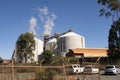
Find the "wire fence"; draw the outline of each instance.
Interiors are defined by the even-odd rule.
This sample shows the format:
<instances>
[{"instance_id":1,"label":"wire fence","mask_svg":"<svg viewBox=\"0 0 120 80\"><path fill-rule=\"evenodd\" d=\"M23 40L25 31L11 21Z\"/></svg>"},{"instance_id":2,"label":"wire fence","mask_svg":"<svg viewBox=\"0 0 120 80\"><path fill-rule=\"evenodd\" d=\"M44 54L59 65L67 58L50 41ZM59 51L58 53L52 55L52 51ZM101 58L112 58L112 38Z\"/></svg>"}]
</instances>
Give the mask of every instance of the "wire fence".
<instances>
[{"instance_id":1,"label":"wire fence","mask_svg":"<svg viewBox=\"0 0 120 80\"><path fill-rule=\"evenodd\" d=\"M54 80L55 76L64 76L62 77L66 78L64 77L66 73L65 72L64 67L66 66L21 66L7 65L0 65L0 80Z\"/></svg>"},{"instance_id":2,"label":"wire fence","mask_svg":"<svg viewBox=\"0 0 120 80\"><path fill-rule=\"evenodd\" d=\"M0 65L0 80L118 80L120 79L120 75L114 76L110 76L112 75L108 76L99 74L89 75L85 75L81 73L82 74L73 74L73 68L72 70L71 66L66 65L58 66L27 66L29 65L25 66L21 66L9 65Z\"/></svg>"}]
</instances>

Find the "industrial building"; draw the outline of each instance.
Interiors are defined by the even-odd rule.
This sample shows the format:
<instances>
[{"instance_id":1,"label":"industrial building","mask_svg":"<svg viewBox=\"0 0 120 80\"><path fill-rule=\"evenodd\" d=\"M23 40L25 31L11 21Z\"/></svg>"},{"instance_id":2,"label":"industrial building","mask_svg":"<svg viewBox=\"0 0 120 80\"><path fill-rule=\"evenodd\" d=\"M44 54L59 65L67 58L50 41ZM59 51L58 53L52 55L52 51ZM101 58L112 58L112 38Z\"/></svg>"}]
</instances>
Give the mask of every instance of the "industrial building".
<instances>
[{"instance_id":1,"label":"industrial building","mask_svg":"<svg viewBox=\"0 0 120 80\"><path fill-rule=\"evenodd\" d=\"M42 51L43 53L43 41L37 38L34 38L35 42L35 50L33 50L34 56L35 57L29 58L27 62L29 63L30 62L34 62L38 61L38 56L41 55ZM12 58L14 61L15 62L19 63L20 61L20 60L17 56L16 52L16 48L13 53ZM24 63L25 61L25 59L24 59L20 62ZM33 59L33 61L30 60Z\"/></svg>"},{"instance_id":2,"label":"industrial building","mask_svg":"<svg viewBox=\"0 0 120 80\"><path fill-rule=\"evenodd\" d=\"M76 34L78 33L73 32L71 28L67 31L67 32L59 34L55 33L55 35L51 37L47 38L49 40L45 42L45 48L46 50L50 50L55 53L56 56L64 56L64 58L66 54L69 50L69 49L84 48L85 48L85 38L83 36Z\"/></svg>"},{"instance_id":3,"label":"industrial building","mask_svg":"<svg viewBox=\"0 0 120 80\"><path fill-rule=\"evenodd\" d=\"M54 53L55 56L60 56L67 57L65 56L70 57L74 57L78 56L80 57L81 55L85 57L106 57L107 55L107 49L105 48L85 48L85 38L82 36L76 33L70 28L69 30L63 33L57 34L59 33L55 33L55 34L51 36L48 34L46 34L42 37L44 37L43 40L43 41L37 38L35 38L35 50L33 51L34 55L34 61L38 61L38 56L40 56L44 50L49 50ZM16 62L18 61L15 50L14 52L14 54L13 58L14 58Z\"/></svg>"},{"instance_id":4,"label":"industrial building","mask_svg":"<svg viewBox=\"0 0 120 80\"><path fill-rule=\"evenodd\" d=\"M55 56L73 57L78 56L80 57L81 53L84 57L107 57L107 48L85 48L85 38L82 36L74 32L73 31L71 28L66 32L60 34L56 33L55 34L55 35L50 37L46 36L48 37L43 39L46 39L44 40L45 44L44 43L45 49L45 50L49 50L53 52L54 54L55 52Z\"/></svg>"}]
</instances>

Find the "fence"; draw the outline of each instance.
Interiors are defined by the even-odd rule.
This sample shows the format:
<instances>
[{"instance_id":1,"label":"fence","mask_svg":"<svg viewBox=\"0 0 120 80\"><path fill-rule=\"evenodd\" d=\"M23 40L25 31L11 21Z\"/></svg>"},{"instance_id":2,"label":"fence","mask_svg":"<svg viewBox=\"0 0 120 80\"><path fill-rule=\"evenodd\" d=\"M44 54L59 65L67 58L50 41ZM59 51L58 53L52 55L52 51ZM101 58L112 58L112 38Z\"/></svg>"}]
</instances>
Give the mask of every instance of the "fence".
<instances>
[{"instance_id":1,"label":"fence","mask_svg":"<svg viewBox=\"0 0 120 80\"><path fill-rule=\"evenodd\" d=\"M81 74L73 75L72 71L70 67L70 66L63 65L61 66L23 66L7 65L0 65L0 80L118 80L120 79L120 75L115 76L107 75L108 76L99 74L91 75L87 75Z\"/></svg>"},{"instance_id":2,"label":"fence","mask_svg":"<svg viewBox=\"0 0 120 80\"><path fill-rule=\"evenodd\" d=\"M63 78L67 78L65 77L66 73L65 71L65 67L64 65L62 66L21 66L7 65L0 65L0 80L53 80L55 75L57 76L61 76L62 74Z\"/></svg>"}]
</instances>

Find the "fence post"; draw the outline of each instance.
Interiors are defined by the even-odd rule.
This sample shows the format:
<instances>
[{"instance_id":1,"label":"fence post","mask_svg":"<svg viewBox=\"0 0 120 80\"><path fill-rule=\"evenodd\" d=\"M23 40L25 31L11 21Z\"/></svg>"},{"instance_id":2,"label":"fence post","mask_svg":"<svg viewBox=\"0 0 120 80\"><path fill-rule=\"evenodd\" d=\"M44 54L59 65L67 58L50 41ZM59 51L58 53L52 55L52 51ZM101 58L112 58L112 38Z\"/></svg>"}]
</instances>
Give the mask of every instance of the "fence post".
<instances>
[{"instance_id":1,"label":"fence post","mask_svg":"<svg viewBox=\"0 0 120 80\"><path fill-rule=\"evenodd\" d=\"M13 58L12 61L12 80L14 80L14 69Z\"/></svg>"},{"instance_id":2,"label":"fence post","mask_svg":"<svg viewBox=\"0 0 120 80\"><path fill-rule=\"evenodd\" d=\"M67 80L66 70L65 67L64 62L63 64L64 72L65 76L65 80Z\"/></svg>"}]
</instances>

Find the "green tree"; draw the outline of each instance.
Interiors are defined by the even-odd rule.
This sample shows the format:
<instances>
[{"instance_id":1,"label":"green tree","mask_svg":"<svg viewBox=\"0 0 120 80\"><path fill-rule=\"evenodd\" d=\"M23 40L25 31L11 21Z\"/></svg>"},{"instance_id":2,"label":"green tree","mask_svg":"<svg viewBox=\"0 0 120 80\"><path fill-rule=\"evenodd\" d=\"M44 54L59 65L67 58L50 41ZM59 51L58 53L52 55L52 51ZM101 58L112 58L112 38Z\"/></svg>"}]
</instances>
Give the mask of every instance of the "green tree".
<instances>
[{"instance_id":1,"label":"green tree","mask_svg":"<svg viewBox=\"0 0 120 80\"><path fill-rule=\"evenodd\" d=\"M2 59L0 56L0 61Z\"/></svg>"},{"instance_id":2,"label":"green tree","mask_svg":"<svg viewBox=\"0 0 120 80\"><path fill-rule=\"evenodd\" d=\"M109 31L108 44L109 42L108 46L109 45L108 55L112 60L116 60L120 58L120 19L118 20L112 24L112 25Z\"/></svg>"},{"instance_id":3,"label":"green tree","mask_svg":"<svg viewBox=\"0 0 120 80\"><path fill-rule=\"evenodd\" d=\"M3 63L3 60L0 56L0 64Z\"/></svg>"},{"instance_id":4,"label":"green tree","mask_svg":"<svg viewBox=\"0 0 120 80\"><path fill-rule=\"evenodd\" d=\"M118 20L118 19L120 15L120 1L118 0L98 0L98 4L100 4L104 7L101 9L100 10L100 16L105 16L107 18L111 16L112 16L112 20L114 21Z\"/></svg>"},{"instance_id":5,"label":"green tree","mask_svg":"<svg viewBox=\"0 0 120 80\"><path fill-rule=\"evenodd\" d=\"M53 55L53 53L49 50L45 50L42 54L42 58L43 58L45 63L49 63L50 62Z\"/></svg>"},{"instance_id":6,"label":"green tree","mask_svg":"<svg viewBox=\"0 0 120 80\"><path fill-rule=\"evenodd\" d=\"M100 10L100 16L105 16L106 18L111 17L112 17L113 22L109 31L108 42L108 57L112 59L112 60L116 60L120 58L120 1L118 0L98 0L98 4L102 4L100 5L105 6L101 9Z\"/></svg>"},{"instance_id":7,"label":"green tree","mask_svg":"<svg viewBox=\"0 0 120 80\"><path fill-rule=\"evenodd\" d=\"M34 57L33 51L35 48L35 44L34 35L32 33L26 32L25 34L21 34L18 39L16 43L16 47L17 53L16 52L17 56L17 59L22 62L25 63L27 63L28 59L31 59L32 62L33 59L33 55Z\"/></svg>"}]
</instances>

